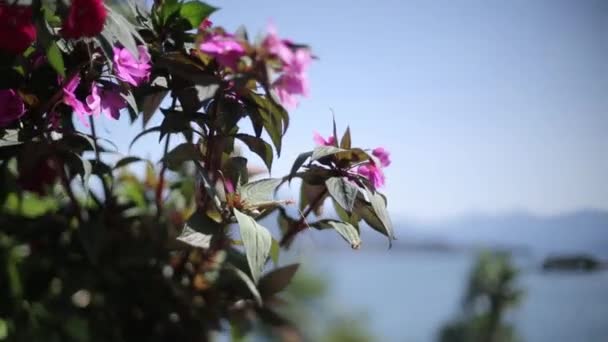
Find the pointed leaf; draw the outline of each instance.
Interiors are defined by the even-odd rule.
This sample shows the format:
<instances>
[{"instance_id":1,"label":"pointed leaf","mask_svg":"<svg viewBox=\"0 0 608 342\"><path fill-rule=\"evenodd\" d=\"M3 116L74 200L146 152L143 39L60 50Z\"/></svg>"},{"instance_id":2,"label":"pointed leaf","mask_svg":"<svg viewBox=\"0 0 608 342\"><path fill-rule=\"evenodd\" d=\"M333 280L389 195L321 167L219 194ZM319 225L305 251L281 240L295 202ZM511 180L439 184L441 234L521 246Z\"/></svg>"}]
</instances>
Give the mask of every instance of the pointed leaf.
<instances>
[{"instance_id":1,"label":"pointed leaf","mask_svg":"<svg viewBox=\"0 0 608 342\"><path fill-rule=\"evenodd\" d=\"M328 179L327 179L325 183L329 192L333 199L341 205L346 211L351 212L353 208L357 195L358 191L358 187L353 184L347 180L341 177L333 177Z\"/></svg>"},{"instance_id":2,"label":"pointed leaf","mask_svg":"<svg viewBox=\"0 0 608 342\"><path fill-rule=\"evenodd\" d=\"M338 153L348 151L334 146L319 146L314 149L310 160L314 161L327 156L336 154Z\"/></svg>"},{"instance_id":3,"label":"pointed leaf","mask_svg":"<svg viewBox=\"0 0 608 342\"><path fill-rule=\"evenodd\" d=\"M313 151L308 151L310 152L305 152L300 154L296 159L293 164L288 179L290 181L300 168L305 162L305 161L313 155Z\"/></svg>"},{"instance_id":4,"label":"pointed leaf","mask_svg":"<svg viewBox=\"0 0 608 342\"><path fill-rule=\"evenodd\" d=\"M351 136L350 129L348 126L340 142L340 148L346 149L350 149L351 147Z\"/></svg>"},{"instance_id":5,"label":"pointed leaf","mask_svg":"<svg viewBox=\"0 0 608 342\"><path fill-rule=\"evenodd\" d=\"M249 149L260 157L264 162L269 171L271 170L273 159L273 153L272 146L264 141L263 139L253 136L245 134L237 134L236 138L240 140L247 145Z\"/></svg>"},{"instance_id":6,"label":"pointed leaf","mask_svg":"<svg viewBox=\"0 0 608 342\"><path fill-rule=\"evenodd\" d=\"M242 186L238 189L241 199L246 201L250 204L254 204L259 203L272 201L274 198L274 192L276 188L282 181L282 179L270 178L248 183Z\"/></svg>"},{"instance_id":7,"label":"pointed leaf","mask_svg":"<svg viewBox=\"0 0 608 342\"><path fill-rule=\"evenodd\" d=\"M253 280L257 283L270 252L272 242L272 238L267 229L260 225L252 218L234 209L234 214L239 225L241 238L243 242L247 259L252 275Z\"/></svg>"},{"instance_id":8,"label":"pointed leaf","mask_svg":"<svg viewBox=\"0 0 608 342\"><path fill-rule=\"evenodd\" d=\"M191 228L187 225L185 225L182 232L176 239L189 245L195 247L205 249L209 248L213 235L204 234L196 231Z\"/></svg>"},{"instance_id":9,"label":"pointed leaf","mask_svg":"<svg viewBox=\"0 0 608 342\"><path fill-rule=\"evenodd\" d=\"M267 298L271 296L284 290L290 283L293 277L299 268L299 263L290 265L275 269L269 272L262 277L259 282L258 287L259 291L263 298Z\"/></svg>"},{"instance_id":10,"label":"pointed leaf","mask_svg":"<svg viewBox=\"0 0 608 342\"><path fill-rule=\"evenodd\" d=\"M50 41L48 46L46 48L46 55L49 63L57 73L63 77L65 77L65 69L63 57L60 50L57 45L55 41Z\"/></svg>"}]
</instances>

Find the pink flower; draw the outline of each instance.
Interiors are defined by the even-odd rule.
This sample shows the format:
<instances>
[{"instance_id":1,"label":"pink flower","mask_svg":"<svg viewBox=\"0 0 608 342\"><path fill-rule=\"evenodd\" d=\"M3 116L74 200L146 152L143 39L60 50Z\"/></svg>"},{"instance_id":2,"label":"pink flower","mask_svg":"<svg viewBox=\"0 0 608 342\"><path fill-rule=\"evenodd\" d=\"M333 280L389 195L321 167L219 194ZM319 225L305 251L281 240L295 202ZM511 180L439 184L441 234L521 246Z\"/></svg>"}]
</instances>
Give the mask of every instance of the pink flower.
<instances>
[{"instance_id":1,"label":"pink flower","mask_svg":"<svg viewBox=\"0 0 608 342\"><path fill-rule=\"evenodd\" d=\"M88 126L88 123L86 119L87 116L91 115L91 112L87 105L80 101L76 96L75 92L79 84L81 79L79 75L76 75L64 86L63 91L63 102L68 105L71 106L83 125Z\"/></svg>"},{"instance_id":2,"label":"pink flower","mask_svg":"<svg viewBox=\"0 0 608 342\"><path fill-rule=\"evenodd\" d=\"M267 29L268 35L263 39L262 46L268 53L277 57L285 64L289 63L293 56L293 52L289 47L289 41L287 40L280 39L277 34L276 28L273 24L269 24Z\"/></svg>"},{"instance_id":3,"label":"pink flower","mask_svg":"<svg viewBox=\"0 0 608 342\"><path fill-rule=\"evenodd\" d=\"M299 49L294 53L292 54L286 62L283 68L283 73L273 84L273 88L277 93L279 99L284 106L289 109L293 109L297 106L298 102L295 95L309 96L309 85L306 71L312 61L312 57L310 53L307 49Z\"/></svg>"},{"instance_id":4,"label":"pink flower","mask_svg":"<svg viewBox=\"0 0 608 342\"><path fill-rule=\"evenodd\" d=\"M22 99L16 91L12 89L2 89L0 92L0 127L5 127L17 120L25 114L25 107L24 103Z\"/></svg>"},{"instance_id":5,"label":"pink flower","mask_svg":"<svg viewBox=\"0 0 608 342\"><path fill-rule=\"evenodd\" d=\"M227 34L218 34L214 33L206 36L199 47L202 52L210 56L215 58L220 65L236 70L240 59L246 53L245 49L236 39L233 35Z\"/></svg>"},{"instance_id":6,"label":"pink flower","mask_svg":"<svg viewBox=\"0 0 608 342\"><path fill-rule=\"evenodd\" d=\"M370 162L362 165L358 167L357 173L366 178L372 183L375 188L378 188L383 186L385 182L385 177L383 172L381 168Z\"/></svg>"},{"instance_id":7,"label":"pink flower","mask_svg":"<svg viewBox=\"0 0 608 342\"><path fill-rule=\"evenodd\" d=\"M318 145L321 146L335 146L336 140L334 136L330 136L326 139L321 136L318 132L314 132L313 137L314 142Z\"/></svg>"},{"instance_id":8,"label":"pink flower","mask_svg":"<svg viewBox=\"0 0 608 342\"><path fill-rule=\"evenodd\" d=\"M383 186L385 182L385 177L382 168L387 167L391 164L390 153L385 149L381 147L377 147L372 151L372 155L378 159L380 165L376 165L375 161L370 161L358 167L357 173L366 178L373 184L376 189Z\"/></svg>"},{"instance_id":9,"label":"pink flower","mask_svg":"<svg viewBox=\"0 0 608 342\"><path fill-rule=\"evenodd\" d=\"M380 162L382 167L386 167L390 165L391 163L390 157L390 153L385 149L381 147L377 147L379 148L375 148L372 152L372 155L379 159Z\"/></svg>"},{"instance_id":10,"label":"pink flower","mask_svg":"<svg viewBox=\"0 0 608 342\"><path fill-rule=\"evenodd\" d=\"M90 110L91 114L96 116L103 112L108 118L117 119L120 117L120 110L126 107L126 102L122 97L117 88L99 88L97 84L93 84L90 95L86 99L87 105Z\"/></svg>"},{"instance_id":11,"label":"pink flower","mask_svg":"<svg viewBox=\"0 0 608 342\"><path fill-rule=\"evenodd\" d=\"M117 46L113 47L114 55L114 64L116 76L121 80L134 86L138 86L149 78L151 67L150 63L151 57L146 47L138 45L139 59L137 61L128 49Z\"/></svg>"}]
</instances>

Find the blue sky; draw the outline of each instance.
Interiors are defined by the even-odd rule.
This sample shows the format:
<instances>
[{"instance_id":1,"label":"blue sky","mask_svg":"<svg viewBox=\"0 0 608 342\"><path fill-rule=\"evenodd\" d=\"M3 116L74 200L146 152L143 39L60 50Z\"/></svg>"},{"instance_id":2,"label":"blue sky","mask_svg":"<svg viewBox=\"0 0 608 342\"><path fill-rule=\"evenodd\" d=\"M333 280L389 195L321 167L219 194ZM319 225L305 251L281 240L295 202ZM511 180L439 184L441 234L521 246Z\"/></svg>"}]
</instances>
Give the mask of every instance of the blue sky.
<instances>
[{"instance_id":1,"label":"blue sky","mask_svg":"<svg viewBox=\"0 0 608 342\"><path fill-rule=\"evenodd\" d=\"M292 114L292 126L284 143L284 152L273 173L279 175L286 173L297 154L313 147L312 132L331 133L331 107L341 130L350 124L355 144L364 147L384 146L392 152L393 165L387 169L389 205L394 217L426 220L445 219L472 213L498 213L521 210L543 215L553 215L585 208L608 209L608 15L608 2L602 0L422 1L279 1L275 0L239 1L209 1L222 9L211 17L215 24L233 30L244 23L252 36L262 33L268 21L273 20L282 36L310 44L319 59L310 70L312 94ZM144 150L152 148L147 142Z\"/></svg>"}]
</instances>

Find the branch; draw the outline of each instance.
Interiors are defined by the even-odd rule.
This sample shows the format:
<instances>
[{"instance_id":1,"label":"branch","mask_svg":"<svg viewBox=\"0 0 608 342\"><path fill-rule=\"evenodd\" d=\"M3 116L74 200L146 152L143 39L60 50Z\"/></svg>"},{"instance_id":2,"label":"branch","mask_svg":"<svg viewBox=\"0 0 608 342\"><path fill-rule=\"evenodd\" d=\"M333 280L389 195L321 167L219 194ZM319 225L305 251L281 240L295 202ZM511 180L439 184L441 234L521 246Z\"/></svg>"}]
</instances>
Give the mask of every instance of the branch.
<instances>
[{"instance_id":1,"label":"branch","mask_svg":"<svg viewBox=\"0 0 608 342\"><path fill-rule=\"evenodd\" d=\"M299 221L297 221L295 225L289 229L287 233L283 237L280 242L280 246L285 247L289 247L295 235L309 227L306 223L306 217L317 207L321 204L327 193L327 189L325 189L311 202L302 214L302 216Z\"/></svg>"}]
</instances>

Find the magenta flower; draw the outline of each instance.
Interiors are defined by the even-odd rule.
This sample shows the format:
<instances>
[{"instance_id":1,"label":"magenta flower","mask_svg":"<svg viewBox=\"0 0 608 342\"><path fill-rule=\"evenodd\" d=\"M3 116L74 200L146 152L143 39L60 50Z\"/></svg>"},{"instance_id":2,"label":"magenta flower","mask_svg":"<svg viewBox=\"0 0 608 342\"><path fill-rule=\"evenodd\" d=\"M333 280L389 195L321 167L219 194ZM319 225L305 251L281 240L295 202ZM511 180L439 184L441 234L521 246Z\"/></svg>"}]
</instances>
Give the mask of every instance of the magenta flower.
<instances>
[{"instance_id":1,"label":"magenta flower","mask_svg":"<svg viewBox=\"0 0 608 342\"><path fill-rule=\"evenodd\" d=\"M370 162L362 165L357 168L357 173L366 178L372 183L375 188L378 188L383 186L385 182L385 177L383 172L381 168Z\"/></svg>"},{"instance_id":2,"label":"magenta flower","mask_svg":"<svg viewBox=\"0 0 608 342\"><path fill-rule=\"evenodd\" d=\"M0 92L0 127L5 127L22 117L25 113L25 107L24 103L22 99L16 91L12 89L2 89Z\"/></svg>"},{"instance_id":3,"label":"magenta flower","mask_svg":"<svg viewBox=\"0 0 608 342\"><path fill-rule=\"evenodd\" d=\"M63 88L63 102L68 105L72 107L74 111L82 123L86 126L88 126L88 123L86 119L87 116L91 115L91 112L88 106L82 102L76 97L75 92L79 84L81 79L79 75L75 75Z\"/></svg>"},{"instance_id":4,"label":"magenta flower","mask_svg":"<svg viewBox=\"0 0 608 342\"><path fill-rule=\"evenodd\" d=\"M273 24L269 24L267 29L268 35L263 39L262 46L268 53L277 57L285 64L289 63L293 57L293 53L289 46L289 40L280 39L277 34L276 28Z\"/></svg>"},{"instance_id":5,"label":"magenta flower","mask_svg":"<svg viewBox=\"0 0 608 342\"><path fill-rule=\"evenodd\" d=\"M312 61L312 57L309 51L305 49L299 49L294 53L292 54L283 68L283 73L273 84L273 88L276 92L281 102L286 108L291 109L295 108L297 106L298 102L296 95L308 96L309 92L309 85L306 71Z\"/></svg>"},{"instance_id":6,"label":"magenta flower","mask_svg":"<svg viewBox=\"0 0 608 342\"><path fill-rule=\"evenodd\" d=\"M206 36L199 47L202 52L216 59L220 65L236 70L240 59L246 53L245 49L237 40L233 35L227 34L218 34L214 33Z\"/></svg>"},{"instance_id":7,"label":"magenta flower","mask_svg":"<svg viewBox=\"0 0 608 342\"><path fill-rule=\"evenodd\" d=\"M200 24L198 29L201 31L205 31L210 28L214 24L208 19L204 19Z\"/></svg>"},{"instance_id":8,"label":"magenta flower","mask_svg":"<svg viewBox=\"0 0 608 342\"><path fill-rule=\"evenodd\" d=\"M117 119L120 117L120 110L127 106L126 102L122 97L116 87L108 88L99 88L97 84L93 84L90 95L86 97L87 106L89 107L91 114L96 116L103 112L108 118Z\"/></svg>"},{"instance_id":9,"label":"magenta flower","mask_svg":"<svg viewBox=\"0 0 608 342\"><path fill-rule=\"evenodd\" d=\"M372 152L372 155L379 159L380 162L382 167L386 167L390 165L391 163L390 157L390 153L385 149L381 147L377 147L379 148L375 148Z\"/></svg>"},{"instance_id":10,"label":"magenta flower","mask_svg":"<svg viewBox=\"0 0 608 342\"><path fill-rule=\"evenodd\" d=\"M330 136L326 139L321 136L318 132L314 132L313 137L314 142L318 145L321 146L335 146L336 140L334 136Z\"/></svg>"},{"instance_id":11,"label":"magenta flower","mask_svg":"<svg viewBox=\"0 0 608 342\"><path fill-rule=\"evenodd\" d=\"M391 164L390 153L385 149L381 147L377 147L372 151L372 155L378 159L380 165L376 165L375 161L370 161L358 167L357 173L366 178L373 184L376 189L383 186L385 182L385 177L382 168L387 167Z\"/></svg>"},{"instance_id":12,"label":"magenta flower","mask_svg":"<svg viewBox=\"0 0 608 342\"><path fill-rule=\"evenodd\" d=\"M148 80L151 71L151 64L150 66L151 57L147 50L147 48L142 45L138 46L139 60L136 60L135 58L128 49L117 46L113 47L114 55L114 60L115 74L119 79L132 85L137 86Z\"/></svg>"}]
</instances>

